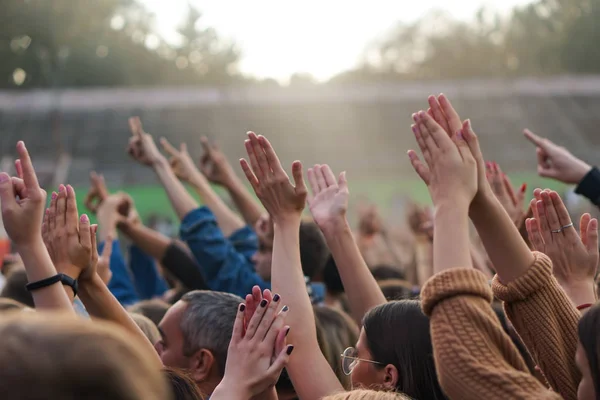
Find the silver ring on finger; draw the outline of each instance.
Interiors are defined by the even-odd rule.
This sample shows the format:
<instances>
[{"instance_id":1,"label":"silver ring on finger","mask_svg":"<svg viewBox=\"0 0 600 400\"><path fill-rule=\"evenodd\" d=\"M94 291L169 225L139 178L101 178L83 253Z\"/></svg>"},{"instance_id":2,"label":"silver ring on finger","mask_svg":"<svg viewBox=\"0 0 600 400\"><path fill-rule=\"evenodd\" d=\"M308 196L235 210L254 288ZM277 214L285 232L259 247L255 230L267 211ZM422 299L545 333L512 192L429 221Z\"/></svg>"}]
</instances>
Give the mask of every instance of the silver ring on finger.
<instances>
[{"instance_id":1,"label":"silver ring on finger","mask_svg":"<svg viewBox=\"0 0 600 400\"><path fill-rule=\"evenodd\" d=\"M574 226L575 225L571 222L570 224L565 225L561 227L561 230L563 230Z\"/></svg>"},{"instance_id":2,"label":"silver ring on finger","mask_svg":"<svg viewBox=\"0 0 600 400\"><path fill-rule=\"evenodd\" d=\"M561 233L563 230L563 228L562 228L555 230L551 230L552 233Z\"/></svg>"}]
</instances>

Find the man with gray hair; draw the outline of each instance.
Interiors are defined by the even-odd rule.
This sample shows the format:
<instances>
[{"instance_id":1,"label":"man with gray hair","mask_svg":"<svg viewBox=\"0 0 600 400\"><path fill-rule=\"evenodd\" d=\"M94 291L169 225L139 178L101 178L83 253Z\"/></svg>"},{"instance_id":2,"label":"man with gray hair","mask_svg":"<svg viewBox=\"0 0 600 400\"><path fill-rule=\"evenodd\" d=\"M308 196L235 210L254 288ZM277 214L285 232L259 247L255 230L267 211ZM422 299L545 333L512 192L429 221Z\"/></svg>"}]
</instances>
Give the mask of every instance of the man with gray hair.
<instances>
[{"instance_id":1,"label":"man with gray hair","mask_svg":"<svg viewBox=\"0 0 600 400\"><path fill-rule=\"evenodd\" d=\"M242 298L228 293L196 290L187 293L167 311L159 326L161 339L154 345L165 366L187 370L203 394L210 395L223 378L228 348L239 303L243 302Z\"/></svg>"}]
</instances>

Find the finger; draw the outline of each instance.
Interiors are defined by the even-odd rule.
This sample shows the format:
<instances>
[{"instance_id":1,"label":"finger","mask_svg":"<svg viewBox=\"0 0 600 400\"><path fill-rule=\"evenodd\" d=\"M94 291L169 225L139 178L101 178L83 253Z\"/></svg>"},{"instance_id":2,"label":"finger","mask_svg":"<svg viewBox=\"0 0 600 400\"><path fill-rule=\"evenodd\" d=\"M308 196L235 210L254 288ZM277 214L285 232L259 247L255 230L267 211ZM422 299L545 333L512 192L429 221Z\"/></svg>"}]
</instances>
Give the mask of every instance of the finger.
<instances>
[{"instance_id":1,"label":"finger","mask_svg":"<svg viewBox=\"0 0 600 400\"><path fill-rule=\"evenodd\" d=\"M460 129L459 129L456 135L452 137L453 142L455 143L456 147L459 152L462 159L465 160L469 158L473 157L470 151L470 149L465 139L464 140L463 128L462 128Z\"/></svg>"},{"instance_id":2,"label":"finger","mask_svg":"<svg viewBox=\"0 0 600 400\"><path fill-rule=\"evenodd\" d=\"M413 133L418 144L427 166L433 165L430 152L424 140L418 123L411 125ZM418 117L414 119L418 122ZM412 114L415 115L417 114Z\"/></svg>"},{"instance_id":3,"label":"finger","mask_svg":"<svg viewBox=\"0 0 600 400\"><path fill-rule=\"evenodd\" d=\"M262 149L266 157L268 164L268 168L276 174L280 175L285 174L285 170L284 170L278 157L271 144L265 136L259 135L258 138Z\"/></svg>"},{"instance_id":4,"label":"finger","mask_svg":"<svg viewBox=\"0 0 600 400\"><path fill-rule=\"evenodd\" d=\"M346 171L342 171L344 172L341 172L338 178L338 186L341 192L342 191L348 191L348 184L346 175Z\"/></svg>"},{"instance_id":5,"label":"finger","mask_svg":"<svg viewBox=\"0 0 600 400\"><path fill-rule=\"evenodd\" d=\"M556 231L561 229L561 224L556 210L550 195L549 191L544 190L541 195L545 210L547 219L548 221L548 225L552 231ZM553 238L560 238L560 235L556 234Z\"/></svg>"},{"instance_id":6,"label":"finger","mask_svg":"<svg viewBox=\"0 0 600 400\"><path fill-rule=\"evenodd\" d=\"M179 155L179 151L174 147L173 147L167 139L161 136L160 141L161 145L165 151L166 152L170 155L174 157L178 157Z\"/></svg>"},{"instance_id":7,"label":"finger","mask_svg":"<svg viewBox=\"0 0 600 400\"><path fill-rule=\"evenodd\" d=\"M532 143L537 146L543 149L545 149L547 145L546 139L543 138L537 135L528 129L524 129L523 133L526 139L527 139Z\"/></svg>"},{"instance_id":8,"label":"finger","mask_svg":"<svg viewBox=\"0 0 600 400\"><path fill-rule=\"evenodd\" d=\"M309 168L307 172L308 179L310 188L313 195L313 197L317 195L321 192L317 179L316 175L315 168Z\"/></svg>"},{"instance_id":9,"label":"finger","mask_svg":"<svg viewBox=\"0 0 600 400\"><path fill-rule=\"evenodd\" d=\"M587 213L584 213L580 218L579 229L580 227L580 237L583 244L587 247L587 234L588 226L591 220L591 215Z\"/></svg>"},{"instance_id":10,"label":"finger","mask_svg":"<svg viewBox=\"0 0 600 400\"><path fill-rule=\"evenodd\" d=\"M275 360L268 369L266 373L270 376L272 376L275 381L283 369L288 363L291 355L294 349L294 345L288 345L284 350L280 352Z\"/></svg>"},{"instance_id":11,"label":"finger","mask_svg":"<svg viewBox=\"0 0 600 400\"><path fill-rule=\"evenodd\" d=\"M543 190L540 188L535 188L533 192L534 198L537 200L541 200L541 194Z\"/></svg>"},{"instance_id":12,"label":"finger","mask_svg":"<svg viewBox=\"0 0 600 400\"><path fill-rule=\"evenodd\" d=\"M502 181L504 185L505 189L505 191L508 195L513 205L517 206L517 194L515 193L514 188L510 179L506 174L502 173Z\"/></svg>"},{"instance_id":13,"label":"finger","mask_svg":"<svg viewBox=\"0 0 600 400\"><path fill-rule=\"evenodd\" d=\"M426 113L421 111L419 114L419 120L421 124L419 127L422 131L424 126L425 126L429 135L435 144L435 147L440 148L445 147L447 148L451 143L449 137L441 128L433 118ZM429 149L432 150L429 142L428 144Z\"/></svg>"},{"instance_id":14,"label":"finger","mask_svg":"<svg viewBox=\"0 0 600 400\"><path fill-rule=\"evenodd\" d=\"M588 253L596 255L597 259L599 251L598 242L598 220L594 218L590 220L590 223L588 224L587 237L587 243L586 247L588 251Z\"/></svg>"},{"instance_id":15,"label":"finger","mask_svg":"<svg viewBox=\"0 0 600 400\"><path fill-rule=\"evenodd\" d=\"M257 192L259 191L259 182L258 180L247 161L244 159L240 159L240 165L247 179L251 185L254 191Z\"/></svg>"},{"instance_id":16,"label":"finger","mask_svg":"<svg viewBox=\"0 0 600 400\"><path fill-rule=\"evenodd\" d=\"M558 218L561 228L568 225L572 223L570 216L566 207L564 203L556 191L552 191L548 193ZM574 226L567 227L569 228L564 228L563 233L566 237L572 240L578 240L579 237Z\"/></svg>"},{"instance_id":17,"label":"finger","mask_svg":"<svg viewBox=\"0 0 600 400\"><path fill-rule=\"evenodd\" d=\"M89 218L86 214L82 214L79 220L79 236L78 240L80 244L83 248L91 250L92 246L92 238L90 232L90 222Z\"/></svg>"},{"instance_id":18,"label":"finger","mask_svg":"<svg viewBox=\"0 0 600 400\"><path fill-rule=\"evenodd\" d=\"M273 294L269 289L265 289L262 294L262 297L268 301L271 302L274 298ZM280 299L280 295L276 295L277 301Z\"/></svg>"},{"instance_id":19,"label":"finger","mask_svg":"<svg viewBox=\"0 0 600 400\"><path fill-rule=\"evenodd\" d=\"M273 324L278 321L281 321L279 325L273 328L278 330L283 324L283 317L285 313L281 316L277 315L275 311L278 311L279 305L279 297L277 297L277 301L271 301L265 297L264 299L268 305L260 324L258 326L255 333L255 338L260 341L264 341L267 335Z\"/></svg>"},{"instance_id":20,"label":"finger","mask_svg":"<svg viewBox=\"0 0 600 400\"><path fill-rule=\"evenodd\" d=\"M434 155L437 154L438 148L437 144L433 138L432 139L431 133L425 123L425 118L422 117L424 114L421 110L417 116L418 121L417 128L424 143L425 152L427 150L430 154L431 160L434 161Z\"/></svg>"},{"instance_id":21,"label":"finger","mask_svg":"<svg viewBox=\"0 0 600 400\"><path fill-rule=\"evenodd\" d=\"M272 321L270 325L266 330L263 337L263 341L270 346L274 348L277 347L277 339L284 325L284 321L287 314L287 311L282 313L278 313L273 316L265 316L264 321Z\"/></svg>"},{"instance_id":22,"label":"finger","mask_svg":"<svg viewBox=\"0 0 600 400\"><path fill-rule=\"evenodd\" d=\"M287 346L286 345L286 338L288 335L291 329L289 325L284 325L282 329L280 329L276 336L274 348L274 355L276 356L282 352Z\"/></svg>"},{"instance_id":23,"label":"finger","mask_svg":"<svg viewBox=\"0 0 600 400\"><path fill-rule=\"evenodd\" d=\"M527 184L525 183L523 183L520 188L519 192L516 195L516 202L515 204L521 208L522 208L525 202L525 198L527 189Z\"/></svg>"},{"instance_id":24,"label":"finger","mask_svg":"<svg viewBox=\"0 0 600 400\"><path fill-rule=\"evenodd\" d=\"M258 156L255 152L254 146L251 139L247 139L245 142L245 146L252 172L253 172L257 179L257 180L261 181L265 178L265 173L262 169L258 160Z\"/></svg>"},{"instance_id":25,"label":"finger","mask_svg":"<svg viewBox=\"0 0 600 400\"><path fill-rule=\"evenodd\" d=\"M442 128L447 133L451 136L452 132L448 123L446 116L443 111L440 104L439 105L438 99L432 95L428 97L428 101L431 110L431 114L436 121Z\"/></svg>"},{"instance_id":26,"label":"finger","mask_svg":"<svg viewBox=\"0 0 600 400\"><path fill-rule=\"evenodd\" d=\"M262 299L257 308L248 325L246 332L246 338L251 339L254 337L260 325L267 310L269 303L266 299Z\"/></svg>"},{"instance_id":27,"label":"finger","mask_svg":"<svg viewBox=\"0 0 600 400\"><path fill-rule=\"evenodd\" d=\"M538 216L538 221L539 227L544 243L550 245L553 241L552 232L548 221L545 204L543 200L537 200L536 205Z\"/></svg>"},{"instance_id":28,"label":"finger","mask_svg":"<svg viewBox=\"0 0 600 400\"><path fill-rule=\"evenodd\" d=\"M472 154L479 167L483 170L484 166L484 161L479 142L477 136L472 127L470 119L468 119L463 122L462 127L462 132L463 138L467 143Z\"/></svg>"},{"instance_id":29,"label":"finger","mask_svg":"<svg viewBox=\"0 0 600 400\"><path fill-rule=\"evenodd\" d=\"M546 152L540 147L536 147L536 154L538 166L539 169L545 170L549 168L550 166L548 162L548 156Z\"/></svg>"},{"instance_id":30,"label":"finger","mask_svg":"<svg viewBox=\"0 0 600 400\"><path fill-rule=\"evenodd\" d=\"M327 187L336 185L337 181L337 180L329 165L325 164L321 168Z\"/></svg>"},{"instance_id":31,"label":"finger","mask_svg":"<svg viewBox=\"0 0 600 400\"><path fill-rule=\"evenodd\" d=\"M253 132L249 132L248 135L251 144L258 164L258 167L264 176L271 175L273 174L273 171L265 153L265 150L261 144L259 140L257 135Z\"/></svg>"},{"instance_id":32,"label":"finger","mask_svg":"<svg viewBox=\"0 0 600 400\"><path fill-rule=\"evenodd\" d=\"M232 332L232 336L230 344L237 343L242 340L244 333L244 321L245 309L246 307L244 303L240 303L238 307L238 311L236 315Z\"/></svg>"},{"instance_id":33,"label":"finger","mask_svg":"<svg viewBox=\"0 0 600 400\"><path fill-rule=\"evenodd\" d=\"M16 161L15 159L15 168L17 175L18 178L23 179L23 170L21 162L18 158Z\"/></svg>"},{"instance_id":34,"label":"finger","mask_svg":"<svg viewBox=\"0 0 600 400\"><path fill-rule=\"evenodd\" d=\"M91 225L89 231L91 247L91 261L93 265L97 264L99 259L98 253L97 242L96 231L97 233L97 224L93 224L95 225ZM105 258L110 269L110 254ZM111 238L109 254L112 250L112 240ZM107 238L107 244L109 239ZM105 249L106 252L106 246Z\"/></svg>"},{"instance_id":35,"label":"finger","mask_svg":"<svg viewBox=\"0 0 600 400\"><path fill-rule=\"evenodd\" d=\"M542 237L538 223L533 219L528 219L526 222L526 227L528 234L529 239L532 245L534 250L542 252L545 250L544 241Z\"/></svg>"},{"instance_id":36,"label":"finger","mask_svg":"<svg viewBox=\"0 0 600 400\"><path fill-rule=\"evenodd\" d=\"M537 205L537 201L539 201L539 200L535 198L530 201L530 208L532 212L533 217L538 225L539 226L540 217L539 216Z\"/></svg>"},{"instance_id":37,"label":"finger","mask_svg":"<svg viewBox=\"0 0 600 400\"><path fill-rule=\"evenodd\" d=\"M418 176L423 180L426 185L428 185L430 181L430 172L428 168L423 164L414 150L409 150L407 154L414 169Z\"/></svg>"},{"instance_id":38,"label":"finger","mask_svg":"<svg viewBox=\"0 0 600 400\"><path fill-rule=\"evenodd\" d=\"M65 186L61 184L59 187L58 196L56 204L56 216L55 214L56 222L56 228L60 229L64 228L66 224L66 190Z\"/></svg>"},{"instance_id":39,"label":"finger","mask_svg":"<svg viewBox=\"0 0 600 400\"><path fill-rule=\"evenodd\" d=\"M71 185L67 185L66 190L66 213L65 220L67 229L67 233L76 237L78 234L77 225L78 227L78 220L79 216L77 207L75 191ZM86 237L89 229L89 219L88 221L88 227L85 229Z\"/></svg>"},{"instance_id":40,"label":"finger","mask_svg":"<svg viewBox=\"0 0 600 400\"><path fill-rule=\"evenodd\" d=\"M443 93L438 96L438 101L448 121L449 129L449 135L452 136L460 129L463 124L458 114L453 107L451 103L448 99Z\"/></svg>"},{"instance_id":41,"label":"finger","mask_svg":"<svg viewBox=\"0 0 600 400\"><path fill-rule=\"evenodd\" d=\"M141 140L142 139L142 135L141 122L140 118L136 116L129 118L128 122L129 124L130 130L133 136Z\"/></svg>"},{"instance_id":42,"label":"finger","mask_svg":"<svg viewBox=\"0 0 600 400\"><path fill-rule=\"evenodd\" d=\"M307 190L303 175L303 169L302 165L300 161L297 160L292 163L292 175L294 180L294 184L296 195L307 195Z\"/></svg>"},{"instance_id":43,"label":"finger","mask_svg":"<svg viewBox=\"0 0 600 400\"><path fill-rule=\"evenodd\" d=\"M322 166L317 164L313 167L315 171L317 184L319 188L319 191L323 191L323 190L327 189L327 184L322 170Z\"/></svg>"},{"instance_id":44,"label":"finger","mask_svg":"<svg viewBox=\"0 0 600 400\"><path fill-rule=\"evenodd\" d=\"M213 150L207 137L206 136L202 136L200 140L204 152L207 156L211 156Z\"/></svg>"},{"instance_id":45,"label":"finger","mask_svg":"<svg viewBox=\"0 0 600 400\"><path fill-rule=\"evenodd\" d=\"M20 163L22 167L22 171L23 179L25 185L28 189L35 190L39 189L39 185L36 173L34 168L29 154L27 150L23 141L19 141L17 144L17 150L19 157Z\"/></svg>"}]
</instances>

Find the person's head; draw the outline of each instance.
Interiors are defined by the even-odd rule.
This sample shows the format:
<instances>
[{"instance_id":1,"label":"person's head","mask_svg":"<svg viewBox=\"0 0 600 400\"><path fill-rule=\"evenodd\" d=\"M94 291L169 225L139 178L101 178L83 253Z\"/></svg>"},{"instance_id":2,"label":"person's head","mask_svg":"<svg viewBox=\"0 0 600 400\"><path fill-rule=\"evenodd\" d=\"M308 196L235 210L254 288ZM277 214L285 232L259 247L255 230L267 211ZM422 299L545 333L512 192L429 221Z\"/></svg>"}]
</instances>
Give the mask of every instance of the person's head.
<instances>
[{"instance_id":1,"label":"person's head","mask_svg":"<svg viewBox=\"0 0 600 400\"><path fill-rule=\"evenodd\" d=\"M5 285L0 292L0 297L7 298L17 301L29 307L34 308L35 306L32 295L27 290L25 287L28 282L27 276L25 270L22 268L17 268L9 273L6 280Z\"/></svg>"},{"instance_id":2,"label":"person's head","mask_svg":"<svg viewBox=\"0 0 600 400\"><path fill-rule=\"evenodd\" d=\"M329 251L324 238L318 226L313 222L303 221L300 226L299 238L300 248L301 262L304 275L312 279L322 271L329 256ZM262 217L257 223L255 229L258 239L259 244L258 251L252 256L252 260L255 265L256 272L265 280L270 280L271 276L271 269L273 246L273 231L271 219L267 215Z\"/></svg>"},{"instance_id":3,"label":"person's head","mask_svg":"<svg viewBox=\"0 0 600 400\"><path fill-rule=\"evenodd\" d=\"M144 300L134 304L128 307L129 312L135 313L143 315L151 320L157 327L171 305L164 301L159 299L152 299L150 300Z\"/></svg>"},{"instance_id":4,"label":"person's head","mask_svg":"<svg viewBox=\"0 0 600 400\"><path fill-rule=\"evenodd\" d=\"M582 375L578 390L578 400L592 400L600 398L600 304L597 304L592 307L581 317L578 327L578 333L579 341L577 348L575 360L578 368Z\"/></svg>"},{"instance_id":5,"label":"person's head","mask_svg":"<svg viewBox=\"0 0 600 400\"><path fill-rule=\"evenodd\" d=\"M131 317L151 343L153 344L157 343L160 339L160 334L156 325L148 318L143 315L131 312L129 314Z\"/></svg>"},{"instance_id":6,"label":"person's head","mask_svg":"<svg viewBox=\"0 0 600 400\"><path fill-rule=\"evenodd\" d=\"M395 392L387 392L368 390L358 389L347 392L342 392L337 394L326 396L321 400L410 400L408 396Z\"/></svg>"},{"instance_id":7,"label":"person's head","mask_svg":"<svg viewBox=\"0 0 600 400\"><path fill-rule=\"evenodd\" d=\"M387 280L405 280L405 274L398 268L393 266L385 265L377 265L371 268L371 272L375 279L375 280L379 282Z\"/></svg>"},{"instance_id":8,"label":"person's head","mask_svg":"<svg viewBox=\"0 0 600 400\"><path fill-rule=\"evenodd\" d=\"M384 280L379 282L379 286L385 297L388 301L397 300L410 299L414 297L412 286L409 282L403 280L393 279L388 280Z\"/></svg>"},{"instance_id":9,"label":"person's head","mask_svg":"<svg viewBox=\"0 0 600 400\"><path fill-rule=\"evenodd\" d=\"M428 319L421 310L420 302L416 300L401 300L380 305L367 312L363 319L363 325L355 350L350 350L345 354L351 357L344 359L345 369L350 369L353 387L389 390L394 390L415 398L436 400L445 398L438 382L434 362Z\"/></svg>"},{"instance_id":10,"label":"person's head","mask_svg":"<svg viewBox=\"0 0 600 400\"><path fill-rule=\"evenodd\" d=\"M173 396L173 400L204 400L204 399L194 380L184 371L172 368L165 368L164 372L170 385Z\"/></svg>"},{"instance_id":11,"label":"person's head","mask_svg":"<svg viewBox=\"0 0 600 400\"><path fill-rule=\"evenodd\" d=\"M123 400L139 399L156 400L171 399L166 380L156 365L155 356L142 347L128 332L117 326L103 322L82 320L69 315L37 313L15 313L0 317L0 355L0 391L3 399L10 400L66 399L70 400L81 399L102 400L106 399Z\"/></svg>"},{"instance_id":12,"label":"person's head","mask_svg":"<svg viewBox=\"0 0 600 400\"><path fill-rule=\"evenodd\" d=\"M325 346L321 346L325 356L338 378L345 388L349 389L351 385L350 379L342 370L340 360L340 356L346 348L352 346L358 341L359 329L355 322L346 314L330 307L322 306L313 307L318 328L320 329L320 333L319 338L328 344Z\"/></svg>"},{"instance_id":13,"label":"person's head","mask_svg":"<svg viewBox=\"0 0 600 400\"><path fill-rule=\"evenodd\" d=\"M238 305L244 300L239 297L228 293L209 291L192 291L187 293L175 304L168 310L159 326L161 338L155 346L165 366L183 369L188 371L203 393L210 394L223 377L227 354Z\"/></svg>"}]
</instances>

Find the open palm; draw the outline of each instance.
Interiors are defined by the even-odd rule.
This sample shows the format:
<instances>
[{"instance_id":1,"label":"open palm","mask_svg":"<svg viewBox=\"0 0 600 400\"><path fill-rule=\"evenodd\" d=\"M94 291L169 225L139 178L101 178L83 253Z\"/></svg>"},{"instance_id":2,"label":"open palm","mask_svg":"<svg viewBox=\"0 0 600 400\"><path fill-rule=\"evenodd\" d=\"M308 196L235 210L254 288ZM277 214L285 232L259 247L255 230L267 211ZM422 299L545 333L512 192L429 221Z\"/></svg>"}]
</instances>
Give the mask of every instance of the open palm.
<instances>
[{"instance_id":1,"label":"open palm","mask_svg":"<svg viewBox=\"0 0 600 400\"><path fill-rule=\"evenodd\" d=\"M345 220L348 204L349 191L346 179L345 172L341 173L337 181L331 169L328 165L316 165L308 170L308 179L313 195L307 200L314 220L321 229L325 229L341 221Z\"/></svg>"}]
</instances>

